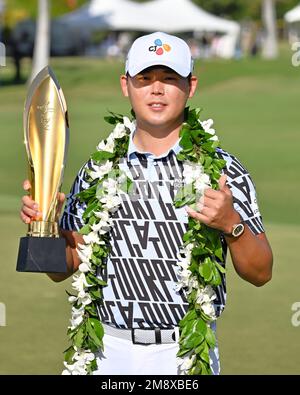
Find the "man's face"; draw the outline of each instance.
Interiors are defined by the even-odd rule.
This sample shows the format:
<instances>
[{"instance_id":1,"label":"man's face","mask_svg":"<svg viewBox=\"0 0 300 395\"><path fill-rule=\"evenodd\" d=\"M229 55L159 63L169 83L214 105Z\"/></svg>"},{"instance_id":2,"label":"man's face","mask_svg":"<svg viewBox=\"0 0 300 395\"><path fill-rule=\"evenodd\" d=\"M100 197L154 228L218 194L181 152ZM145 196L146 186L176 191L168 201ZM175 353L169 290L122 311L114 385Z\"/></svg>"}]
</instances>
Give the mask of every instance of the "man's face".
<instances>
[{"instance_id":1,"label":"man's face","mask_svg":"<svg viewBox=\"0 0 300 395\"><path fill-rule=\"evenodd\" d=\"M136 115L137 123L138 127L142 128L163 129L175 128L183 122L184 108L189 97L192 97L196 89L197 81L196 77L191 77L190 82L188 78L184 78L169 68L162 66L156 66L144 70L140 73L133 77L127 76L121 76L121 86L124 95L129 97L133 109Z\"/></svg>"}]
</instances>

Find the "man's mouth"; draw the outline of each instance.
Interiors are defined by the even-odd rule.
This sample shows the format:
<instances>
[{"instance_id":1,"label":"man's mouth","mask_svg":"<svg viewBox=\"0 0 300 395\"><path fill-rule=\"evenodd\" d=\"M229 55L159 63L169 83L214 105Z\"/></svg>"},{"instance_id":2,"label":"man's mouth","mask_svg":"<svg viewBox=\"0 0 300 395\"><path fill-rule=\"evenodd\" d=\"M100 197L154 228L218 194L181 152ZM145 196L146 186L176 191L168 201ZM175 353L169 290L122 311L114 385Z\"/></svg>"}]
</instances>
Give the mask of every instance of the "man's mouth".
<instances>
[{"instance_id":1,"label":"man's mouth","mask_svg":"<svg viewBox=\"0 0 300 395\"><path fill-rule=\"evenodd\" d=\"M149 104L149 107L154 110L160 110L166 107L166 104L161 102L153 102Z\"/></svg>"}]
</instances>

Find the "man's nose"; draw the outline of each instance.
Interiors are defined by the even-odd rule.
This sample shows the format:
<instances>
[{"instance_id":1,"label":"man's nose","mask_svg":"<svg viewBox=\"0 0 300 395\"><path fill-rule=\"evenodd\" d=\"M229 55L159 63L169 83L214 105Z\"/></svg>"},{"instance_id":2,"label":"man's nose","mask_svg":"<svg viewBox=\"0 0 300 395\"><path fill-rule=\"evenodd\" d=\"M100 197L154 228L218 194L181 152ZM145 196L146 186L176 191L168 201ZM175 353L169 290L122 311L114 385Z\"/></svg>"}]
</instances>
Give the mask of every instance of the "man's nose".
<instances>
[{"instance_id":1,"label":"man's nose","mask_svg":"<svg viewBox=\"0 0 300 395\"><path fill-rule=\"evenodd\" d=\"M164 84L159 80L155 80L152 84L152 93L156 95L163 95L164 93Z\"/></svg>"}]
</instances>

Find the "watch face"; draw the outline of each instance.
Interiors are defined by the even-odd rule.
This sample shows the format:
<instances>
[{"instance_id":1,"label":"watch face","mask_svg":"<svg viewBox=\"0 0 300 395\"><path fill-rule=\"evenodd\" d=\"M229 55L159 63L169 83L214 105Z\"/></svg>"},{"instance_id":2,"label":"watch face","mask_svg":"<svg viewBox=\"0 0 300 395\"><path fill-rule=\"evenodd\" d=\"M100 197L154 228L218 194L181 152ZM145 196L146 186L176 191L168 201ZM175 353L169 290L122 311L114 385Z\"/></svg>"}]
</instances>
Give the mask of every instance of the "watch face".
<instances>
[{"instance_id":1,"label":"watch face","mask_svg":"<svg viewBox=\"0 0 300 395\"><path fill-rule=\"evenodd\" d=\"M239 236L243 233L244 229L244 225L242 223L237 225L236 224L235 228L234 228L232 233L234 237L238 237Z\"/></svg>"}]
</instances>

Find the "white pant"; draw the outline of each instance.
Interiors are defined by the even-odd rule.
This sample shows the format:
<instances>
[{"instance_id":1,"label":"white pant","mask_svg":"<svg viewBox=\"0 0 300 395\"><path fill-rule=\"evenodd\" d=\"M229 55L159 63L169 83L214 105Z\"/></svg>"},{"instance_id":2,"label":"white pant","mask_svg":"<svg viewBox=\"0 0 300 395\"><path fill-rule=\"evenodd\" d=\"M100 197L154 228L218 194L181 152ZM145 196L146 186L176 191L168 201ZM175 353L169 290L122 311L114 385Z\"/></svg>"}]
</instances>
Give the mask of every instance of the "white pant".
<instances>
[{"instance_id":1,"label":"white pant","mask_svg":"<svg viewBox=\"0 0 300 395\"><path fill-rule=\"evenodd\" d=\"M105 334L103 339L104 343L104 353L100 352L97 358L98 370L93 373L96 375L179 375L176 362L176 355L179 348L178 343L162 344L154 344L146 345L134 344L129 340L124 339ZM220 372L219 354L217 345L210 353L210 363L213 374L217 376Z\"/></svg>"}]
</instances>

